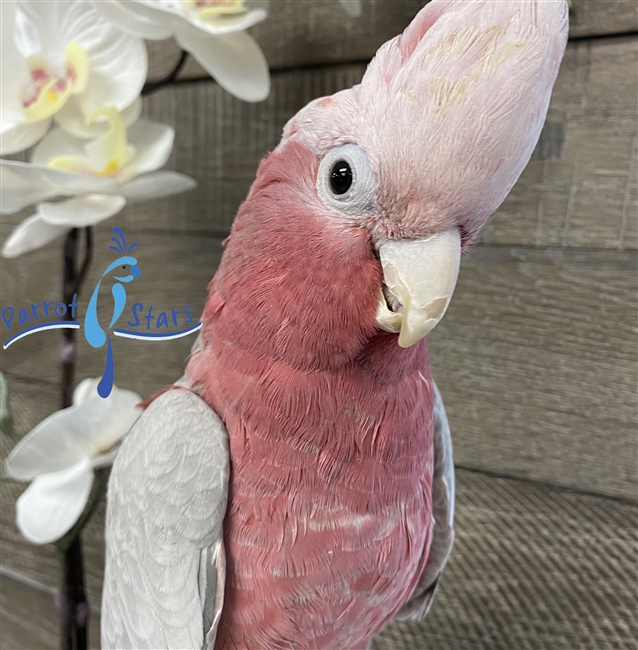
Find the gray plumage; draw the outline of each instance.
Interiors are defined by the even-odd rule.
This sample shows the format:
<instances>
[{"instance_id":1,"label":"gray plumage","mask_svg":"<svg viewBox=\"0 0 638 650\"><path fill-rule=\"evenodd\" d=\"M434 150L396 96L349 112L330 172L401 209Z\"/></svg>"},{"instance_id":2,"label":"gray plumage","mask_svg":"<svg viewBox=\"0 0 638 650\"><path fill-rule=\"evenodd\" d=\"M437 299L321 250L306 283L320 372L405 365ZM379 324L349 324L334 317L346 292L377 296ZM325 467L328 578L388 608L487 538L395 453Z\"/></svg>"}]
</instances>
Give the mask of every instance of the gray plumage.
<instances>
[{"instance_id":1,"label":"gray plumage","mask_svg":"<svg viewBox=\"0 0 638 650\"><path fill-rule=\"evenodd\" d=\"M164 393L149 406L125 440L114 464L109 486L106 531L106 565L103 593L102 648L212 648L223 599L225 557L222 538L222 524L226 509L229 468L228 442L225 427L211 408L201 398L181 387Z\"/></svg>"}]
</instances>

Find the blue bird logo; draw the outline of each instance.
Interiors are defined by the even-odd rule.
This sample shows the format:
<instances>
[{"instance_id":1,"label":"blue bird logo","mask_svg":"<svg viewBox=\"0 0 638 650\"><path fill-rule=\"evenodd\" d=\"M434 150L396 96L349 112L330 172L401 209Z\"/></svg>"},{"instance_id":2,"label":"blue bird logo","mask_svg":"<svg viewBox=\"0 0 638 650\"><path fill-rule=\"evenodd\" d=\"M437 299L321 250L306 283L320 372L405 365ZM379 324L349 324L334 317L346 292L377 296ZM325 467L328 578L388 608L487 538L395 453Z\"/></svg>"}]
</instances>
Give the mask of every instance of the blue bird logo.
<instances>
[{"instance_id":1,"label":"blue bird logo","mask_svg":"<svg viewBox=\"0 0 638 650\"><path fill-rule=\"evenodd\" d=\"M94 348L100 348L107 342L107 354L104 372L98 386L98 394L105 399L110 395L114 380L114 366L110 335L106 333L99 323L97 313L98 294L103 279L109 274L116 281L113 285L111 291L114 302L112 317L107 329L110 331L123 312L127 297L126 290L123 283L129 283L139 278L140 270L136 258L131 256L131 251L139 244L133 243L127 248L125 236L119 228L112 228L115 235L111 239L115 245L108 246L121 256L107 267L97 284L90 299L84 323L84 332L87 342Z\"/></svg>"}]
</instances>

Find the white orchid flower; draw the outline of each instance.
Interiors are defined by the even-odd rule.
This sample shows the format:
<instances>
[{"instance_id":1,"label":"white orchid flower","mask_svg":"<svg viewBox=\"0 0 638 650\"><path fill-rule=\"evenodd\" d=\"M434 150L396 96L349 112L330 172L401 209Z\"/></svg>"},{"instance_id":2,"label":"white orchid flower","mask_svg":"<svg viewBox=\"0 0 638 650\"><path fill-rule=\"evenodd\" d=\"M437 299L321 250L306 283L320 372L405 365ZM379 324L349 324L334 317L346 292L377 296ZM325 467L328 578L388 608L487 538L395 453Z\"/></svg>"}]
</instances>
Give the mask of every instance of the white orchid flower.
<instances>
[{"instance_id":1,"label":"white orchid flower","mask_svg":"<svg viewBox=\"0 0 638 650\"><path fill-rule=\"evenodd\" d=\"M97 394L98 379L86 379L77 386L73 396L73 406L56 412L41 422L18 443L6 460L6 469L11 476L19 480L31 480L31 484L17 501L17 525L24 537L36 544L50 543L63 537L78 520L87 504L94 478L94 469L110 465L117 453L119 443L143 412L137 406L143 399L133 391L114 389L106 400Z\"/></svg>"},{"instance_id":2,"label":"white orchid flower","mask_svg":"<svg viewBox=\"0 0 638 650\"><path fill-rule=\"evenodd\" d=\"M147 55L143 40L124 33L97 12L90 2L82 0L67 1L63 0L1 0L1 51L0 154L4 155L20 151L33 145L45 135L53 119L78 135L87 137L86 118L99 108L108 104L122 111L131 123L139 112L139 105L135 103L145 81L147 72Z\"/></svg>"},{"instance_id":3,"label":"white orchid flower","mask_svg":"<svg viewBox=\"0 0 638 650\"><path fill-rule=\"evenodd\" d=\"M74 137L62 129L53 129L35 148L31 164L0 159L0 214L13 213L29 205L38 203L36 213L19 224L3 244L2 255L8 259L41 247L72 229L96 224L118 213L126 203L159 198L191 189L197 185L193 178L171 171L156 171L165 164L172 150L175 131L169 126L141 119L127 130L121 117L114 108L104 108L95 112L93 119L105 119L111 127L104 136L91 142ZM45 201L58 196L73 197L57 202Z\"/></svg>"},{"instance_id":4,"label":"white orchid flower","mask_svg":"<svg viewBox=\"0 0 638 650\"><path fill-rule=\"evenodd\" d=\"M151 40L165 39L174 36L178 44L192 55L223 88L240 99L252 102L264 100L269 95L270 85L268 65L261 49L256 42L245 30L266 18L268 12L261 6L251 9L244 0L94 0L95 7L127 33Z\"/></svg>"},{"instance_id":5,"label":"white orchid flower","mask_svg":"<svg viewBox=\"0 0 638 650\"><path fill-rule=\"evenodd\" d=\"M362 14L361 0L339 0L346 13L352 17L358 17Z\"/></svg>"}]
</instances>

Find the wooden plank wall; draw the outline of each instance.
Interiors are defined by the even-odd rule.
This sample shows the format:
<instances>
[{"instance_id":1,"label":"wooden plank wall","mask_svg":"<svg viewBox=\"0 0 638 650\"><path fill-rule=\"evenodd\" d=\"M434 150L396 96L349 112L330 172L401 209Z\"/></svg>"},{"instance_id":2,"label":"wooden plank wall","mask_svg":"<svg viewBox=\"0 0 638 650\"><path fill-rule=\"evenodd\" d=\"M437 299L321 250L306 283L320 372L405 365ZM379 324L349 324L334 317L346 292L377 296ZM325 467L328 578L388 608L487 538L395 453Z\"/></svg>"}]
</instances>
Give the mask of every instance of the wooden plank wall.
<instances>
[{"instance_id":1,"label":"wooden plank wall","mask_svg":"<svg viewBox=\"0 0 638 650\"><path fill-rule=\"evenodd\" d=\"M456 464L472 469L514 476L627 499L636 499L637 289L637 203L636 154L638 26L636 6L631 0L574 0L571 37L543 133L530 165L471 253L464 258L458 287L450 311L431 339L433 369L445 400L454 437ZM367 0L361 19L347 18L335 0L272 0L270 19L253 30L271 62L273 87L269 100L256 105L243 104L222 91L196 64L188 64L179 83L146 99L145 114L176 127L176 147L167 166L195 177L200 185L190 194L129 207L97 231L97 254L86 287L93 287L110 256L106 250L110 227L117 225L138 242L142 281L131 286L130 299L153 305L156 311L190 303L198 313L221 253L221 243L265 153L277 145L284 122L310 100L357 83L378 45L402 30L423 3L413 0ZM3 353L2 368L11 378L18 425L24 432L57 407L57 334L53 332L27 338ZM179 377L192 340L184 339L160 345L119 339L115 343L116 383L147 395ZM2 306L60 296L60 248L52 246L16 260L2 262ZM55 587L55 555L51 548L34 548L21 541L14 525L14 502L22 487L2 483L2 563ZM94 603L100 596L102 532L100 514L86 533L89 588ZM150 44L152 77L161 77L179 55L169 41ZM80 343L78 377L99 375L103 366L103 356ZM0 234L5 237L26 212L1 219Z\"/></svg>"}]
</instances>

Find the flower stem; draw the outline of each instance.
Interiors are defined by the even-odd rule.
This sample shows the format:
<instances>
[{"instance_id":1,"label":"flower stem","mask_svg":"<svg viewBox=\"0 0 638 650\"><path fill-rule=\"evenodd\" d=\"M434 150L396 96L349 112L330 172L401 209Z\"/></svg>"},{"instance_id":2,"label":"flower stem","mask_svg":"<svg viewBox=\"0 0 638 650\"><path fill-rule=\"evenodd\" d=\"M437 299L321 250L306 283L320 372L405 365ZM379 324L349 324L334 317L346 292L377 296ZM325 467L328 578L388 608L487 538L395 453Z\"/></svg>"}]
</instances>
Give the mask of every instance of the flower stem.
<instances>
[{"instance_id":1,"label":"flower stem","mask_svg":"<svg viewBox=\"0 0 638 650\"><path fill-rule=\"evenodd\" d=\"M63 329L60 353L61 361L61 386L62 390L61 397L61 408L66 408L72 405L72 398L76 350L75 337L75 329ZM73 298L73 291L75 287L76 264L78 249L78 229L72 229L67 235L64 245L63 303L68 304Z\"/></svg>"},{"instance_id":2,"label":"flower stem","mask_svg":"<svg viewBox=\"0 0 638 650\"><path fill-rule=\"evenodd\" d=\"M164 77L155 81L147 81L144 85L141 92L142 97L158 90L164 86L174 82L186 63L188 58L188 52L183 50L182 51L180 58L171 72L170 72Z\"/></svg>"},{"instance_id":3,"label":"flower stem","mask_svg":"<svg viewBox=\"0 0 638 650\"><path fill-rule=\"evenodd\" d=\"M61 628L61 650L86 650L89 606L85 596L83 560L80 533L79 528L77 534L61 552L62 574L63 580L61 598L58 604ZM79 229L73 229L68 233L64 245L63 301L67 306L76 300L85 278L93 255L93 236L91 227L86 227L85 232L85 250L81 268L77 269L80 233ZM76 351L75 329L63 329L60 352L61 360L61 405L64 409L72 404L74 382Z\"/></svg>"},{"instance_id":4,"label":"flower stem","mask_svg":"<svg viewBox=\"0 0 638 650\"><path fill-rule=\"evenodd\" d=\"M81 541L79 535L61 553L61 560L63 568L63 589L58 606L62 631L61 640L61 650L87 650L87 638L89 607L85 597L83 559Z\"/></svg>"}]
</instances>

